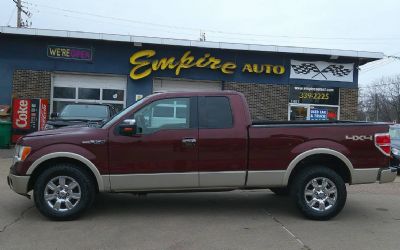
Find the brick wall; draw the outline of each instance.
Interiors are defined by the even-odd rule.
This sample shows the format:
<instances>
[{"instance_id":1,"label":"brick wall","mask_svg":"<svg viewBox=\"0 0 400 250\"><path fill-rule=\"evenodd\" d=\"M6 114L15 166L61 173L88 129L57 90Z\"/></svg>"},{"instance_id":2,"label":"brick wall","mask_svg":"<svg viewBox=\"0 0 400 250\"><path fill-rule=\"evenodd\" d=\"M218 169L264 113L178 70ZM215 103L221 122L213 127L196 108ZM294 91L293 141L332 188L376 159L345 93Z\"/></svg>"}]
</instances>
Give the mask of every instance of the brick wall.
<instances>
[{"instance_id":1,"label":"brick wall","mask_svg":"<svg viewBox=\"0 0 400 250\"><path fill-rule=\"evenodd\" d=\"M224 90L234 90L244 94L248 102L251 115L253 120L287 120L288 116L289 92L289 85L263 84L224 83ZM22 70L15 70L13 77L13 89L12 93L14 98L45 98L50 99L51 89L51 73L44 71ZM340 120L357 120L358 89L354 89L340 88Z\"/></svg>"},{"instance_id":2,"label":"brick wall","mask_svg":"<svg viewBox=\"0 0 400 250\"><path fill-rule=\"evenodd\" d=\"M353 89L341 88L340 91L340 120L357 120L357 115L358 109L357 111L358 103L358 89Z\"/></svg>"},{"instance_id":3,"label":"brick wall","mask_svg":"<svg viewBox=\"0 0 400 250\"><path fill-rule=\"evenodd\" d=\"M248 102L251 115L253 120L288 120L289 89L289 85L257 84L224 83L224 90L232 90L240 92L244 94ZM340 88L340 120L357 120L358 89Z\"/></svg>"},{"instance_id":4,"label":"brick wall","mask_svg":"<svg viewBox=\"0 0 400 250\"><path fill-rule=\"evenodd\" d=\"M51 90L51 73L44 71L22 70L15 70L13 76L13 87L12 92L13 98L45 98L50 100Z\"/></svg>"},{"instance_id":5,"label":"brick wall","mask_svg":"<svg viewBox=\"0 0 400 250\"><path fill-rule=\"evenodd\" d=\"M240 92L244 94L248 102L251 115L253 120L288 120L288 111L289 89L288 85L257 84L256 84L224 83L224 90L232 90Z\"/></svg>"}]
</instances>

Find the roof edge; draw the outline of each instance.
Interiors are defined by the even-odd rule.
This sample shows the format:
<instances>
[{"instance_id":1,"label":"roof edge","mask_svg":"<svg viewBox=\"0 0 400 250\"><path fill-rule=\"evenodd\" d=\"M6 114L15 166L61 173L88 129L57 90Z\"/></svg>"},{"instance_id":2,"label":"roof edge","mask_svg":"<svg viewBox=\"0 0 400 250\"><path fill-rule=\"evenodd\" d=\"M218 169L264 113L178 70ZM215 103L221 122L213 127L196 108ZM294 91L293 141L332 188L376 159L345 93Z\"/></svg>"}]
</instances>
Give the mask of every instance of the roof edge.
<instances>
[{"instance_id":1,"label":"roof edge","mask_svg":"<svg viewBox=\"0 0 400 250\"><path fill-rule=\"evenodd\" d=\"M203 48L222 49L249 51L274 52L282 53L299 54L327 55L331 56L361 58L365 61L372 61L384 58L384 54L380 52L357 51L353 50L328 49L288 46L267 45L253 44L230 43L224 42L198 41L194 40L166 38L125 35L77 31L57 30L30 28L20 28L0 26L0 33L4 34L36 36L65 38L86 39L110 41L136 43L164 45L179 46L194 47Z\"/></svg>"}]
</instances>

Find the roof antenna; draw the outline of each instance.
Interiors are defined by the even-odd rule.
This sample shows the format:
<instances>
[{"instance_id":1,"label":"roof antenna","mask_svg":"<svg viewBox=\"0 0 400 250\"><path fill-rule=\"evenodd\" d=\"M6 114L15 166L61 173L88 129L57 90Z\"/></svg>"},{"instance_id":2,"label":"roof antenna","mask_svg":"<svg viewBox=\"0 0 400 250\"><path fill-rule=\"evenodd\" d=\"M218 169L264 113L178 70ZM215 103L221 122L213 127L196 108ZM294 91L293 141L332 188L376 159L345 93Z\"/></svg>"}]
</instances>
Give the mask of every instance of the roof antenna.
<instances>
[{"instance_id":1,"label":"roof antenna","mask_svg":"<svg viewBox=\"0 0 400 250\"><path fill-rule=\"evenodd\" d=\"M204 33L201 29L200 31L200 36L199 40L203 42L207 41L206 40L206 38L205 31Z\"/></svg>"}]
</instances>

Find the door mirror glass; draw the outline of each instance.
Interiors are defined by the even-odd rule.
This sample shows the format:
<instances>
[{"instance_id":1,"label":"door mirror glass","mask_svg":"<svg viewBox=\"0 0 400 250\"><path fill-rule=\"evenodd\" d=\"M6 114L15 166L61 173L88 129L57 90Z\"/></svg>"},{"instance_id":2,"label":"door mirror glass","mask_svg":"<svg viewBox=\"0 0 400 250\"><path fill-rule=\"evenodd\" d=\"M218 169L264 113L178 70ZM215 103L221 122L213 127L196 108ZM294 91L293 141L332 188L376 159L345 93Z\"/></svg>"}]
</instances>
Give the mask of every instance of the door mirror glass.
<instances>
[{"instance_id":1,"label":"door mirror glass","mask_svg":"<svg viewBox=\"0 0 400 250\"><path fill-rule=\"evenodd\" d=\"M136 120L134 119L125 119L119 126L119 132L121 135L132 136L132 135L136 134L137 130Z\"/></svg>"}]
</instances>

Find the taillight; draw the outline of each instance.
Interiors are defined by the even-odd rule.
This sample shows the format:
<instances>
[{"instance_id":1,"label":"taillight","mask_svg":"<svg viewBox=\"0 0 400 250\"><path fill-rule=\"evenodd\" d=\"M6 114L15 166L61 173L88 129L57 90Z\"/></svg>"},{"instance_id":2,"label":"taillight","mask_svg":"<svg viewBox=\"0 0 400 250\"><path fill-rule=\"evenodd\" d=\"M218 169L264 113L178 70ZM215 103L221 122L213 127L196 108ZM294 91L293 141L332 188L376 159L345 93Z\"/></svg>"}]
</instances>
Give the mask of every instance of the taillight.
<instances>
[{"instance_id":1,"label":"taillight","mask_svg":"<svg viewBox=\"0 0 400 250\"><path fill-rule=\"evenodd\" d=\"M378 133L380 134L375 134L375 145L381 152L387 156L390 156L391 150L391 141L389 133Z\"/></svg>"}]
</instances>

